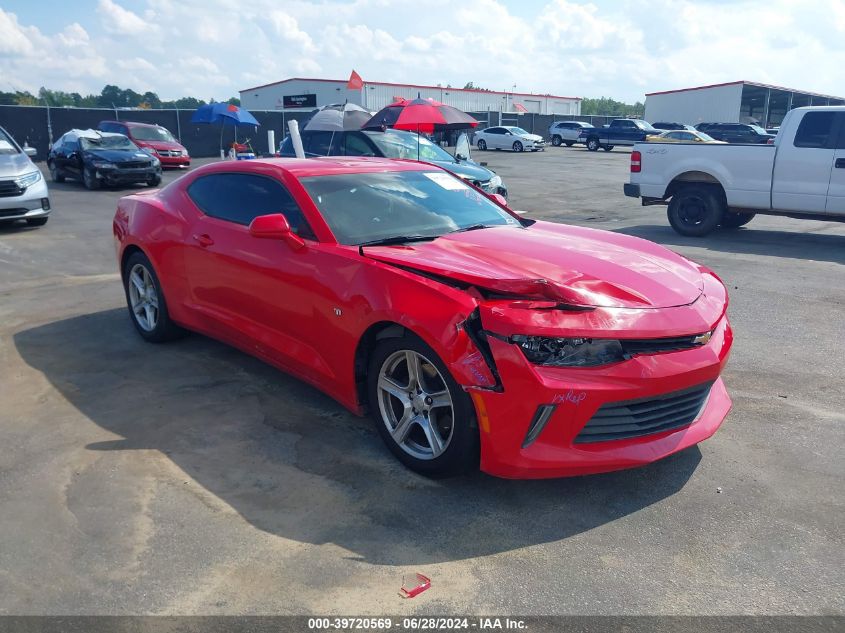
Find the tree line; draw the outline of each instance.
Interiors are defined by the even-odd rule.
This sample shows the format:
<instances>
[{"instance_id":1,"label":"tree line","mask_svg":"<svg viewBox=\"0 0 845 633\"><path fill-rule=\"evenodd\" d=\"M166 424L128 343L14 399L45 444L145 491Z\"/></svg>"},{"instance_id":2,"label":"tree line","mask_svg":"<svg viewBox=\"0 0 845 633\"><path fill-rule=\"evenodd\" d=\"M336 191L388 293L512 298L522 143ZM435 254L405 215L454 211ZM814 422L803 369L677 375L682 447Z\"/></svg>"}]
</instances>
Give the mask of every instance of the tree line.
<instances>
[{"instance_id":1,"label":"tree line","mask_svg":"<svg viewBox=\"0 0 845 633\"><path fill-rule=\"evenodd\" d=\"M36 96L27 91L0 92L0 105L22 105L60 107L123 108L134 107L156 109L163 108L194 109L207 103L214 103L214 98L208 102L194 97L184 97L173 100L161 100L157 94L151 91L140 93L130 89L123 89L114 85L106 85L99 94L89 94L84 96L76 92L67 92L41 87ZM239 97L231 97L226 103L240 105Z\"/></svg>"}]
</instances>

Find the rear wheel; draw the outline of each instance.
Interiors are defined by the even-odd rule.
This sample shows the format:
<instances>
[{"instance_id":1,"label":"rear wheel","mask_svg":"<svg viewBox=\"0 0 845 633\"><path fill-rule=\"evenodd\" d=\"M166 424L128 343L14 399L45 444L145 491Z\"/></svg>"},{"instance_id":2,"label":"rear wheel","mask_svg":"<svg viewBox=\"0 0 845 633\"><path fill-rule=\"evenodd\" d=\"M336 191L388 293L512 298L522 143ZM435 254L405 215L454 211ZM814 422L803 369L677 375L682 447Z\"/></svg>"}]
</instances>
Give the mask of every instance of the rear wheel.
<instances>
[{"instance_id":1,"label":"rear wheel","mask_svg":"<svg viewBox=\"0 0 845 633\"><path fill-rule=\"evenodd\" d=\"M524 148L522 143L518 141L517 141L513 143L512 147L513 151L518 152L522 152Z\"/></svg>"},{"instance_id":2,"label":"rear wheel","mask_svg":"<svg viewBox=\"0 0 845 633\"><path fill-rule=\"evenodd\" d=\"M478 466L478 431L474 423L474 410L469 396L461 389L437 354L420 339L411 334L400 338L385 339L378 343L371 356L368 377L368 394L371 413L379 433L391 452L407 467L421 474L432 477L442 477L457 474Z\"/></svg>"},{"instance_id":3,"label":"rear wheel","mask_svg":"<svg viewBox=\"0 0 845 633\"><path fill-rule=\"evenodd\" d=\"M681 188L673 194L667 213L668 219L673 229L681 235L699 237L706 235L715 229L722 219L724 212L724 204L720 195L711 188L699 185L692 185Z\"/></svg>"},{"instance_id":4,"label":"rear wheel","mask_svg":"<svg viewBox=\"0 0 845 633\"><path fill-rule=\"evenodd\" d=\"M600 147L600 143L598 138L593 137L588 139L586 145L588 150L593 152L597 151Z\"/></svg>"},{"instance_id":5,"label":"rear wheel","mask_svg":"<svg viewBox=\"0 0 845 633\"><path fill-rule=\"evenodd\" d=\"M480 151L486 151L487 149L487 145L485 140L481 139L477 141L477 146Z\"/></svg>"},{"instance_id":6,"label":"rear wheel","mask_svg":"<svg viewBox=\"0 0 845 633\"><path fill-rule=\"evenodd\" d=\"M612 145L606 145L601 148L605 150L603 151L609 152L613 150L614 146Z\"/></svg>"},{"instance_id":7,"label":"rear wheel","mask_svg":"<svg viewBox=\"0 0 845 633\"><path fill-rule=\"evenodd\" d=\"M724 228L730 229L733 228L738 228L747 224L754 218L756 214L752 212L740 213L729 211L725 211L721 220L720 225Z\"/></svg>"},{"instance_id":8,"label":"rear wheel","mask_svg":"<svg viewBox=\"0 0 845 633\"><path fill-rule=\"evenodd\" d=\"M51 178L55 183L61 183L65 181L65 177L56 165L54 160L48 163L48 168L50 172Z\"/></svg>"},{"instance_id":9,"label":"rear wheel","mask_svg":"<svg viewBox=\"0 0 845 633\"><path fill-rule=\"evenodd\" d=\"M148 342L158 343L174 339L184 334L183 330L171 321L159 280L149 259L142 252L136 252L130 256L126 263L123 276L127 303L132 321L140 335Z\"/></svg>"},{"instance_id":10,"label":"rear wheel","mask_svg":"<svg viewBox=\"0 0 845 633\"><path fill-rule=\"evenodd\" d=\"M100 188L101 184L94 171L85 167L83 170L83 183L86 188L90 190L96 190Z\"/></svg>"},{"instance_id":11,"label":"rear wheel","mask_svg":"<svg viewBox=\"0 0 845 633\"><path fill-rule=\"evenodd\" d=\"M552 140L553 147L554 146L560 146L562 143L562 138L558 135L553 135Z\"/></svg>"},{"instance_id":12,"label":"rear wheel","mask_svg":"<svg viewBox=\"0 0 845 633\"><path fill-rule=\"evenodd\" d=\"M45 226L48 221L49 217L42 217L38 218L31 218L25 220L29 226Z\"/></svg>"}]
</instances>

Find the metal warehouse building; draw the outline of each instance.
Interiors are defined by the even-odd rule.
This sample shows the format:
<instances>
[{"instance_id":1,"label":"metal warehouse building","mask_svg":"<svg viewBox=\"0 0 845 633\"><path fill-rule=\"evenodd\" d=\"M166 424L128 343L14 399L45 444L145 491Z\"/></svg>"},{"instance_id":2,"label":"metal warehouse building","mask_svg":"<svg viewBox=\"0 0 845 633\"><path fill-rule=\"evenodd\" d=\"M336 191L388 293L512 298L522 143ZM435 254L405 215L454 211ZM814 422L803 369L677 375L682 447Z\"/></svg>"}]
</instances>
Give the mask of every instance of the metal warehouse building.
<instances>
[{"instance_id":1,"label":"metal warehouse building","mask_svg":"<svg viewBox=\"0 0 845 633\"><path fill-rule=\"evenodd\" d=\"M369 110L376 111L393 102L395 97L412 98L433 98L467 112L495 111L500 112L525 112L543 114L580 115L581 98L513 92L502 92L434 86L365 81L361 90L348 90L346 80L292 78L240 91L241 106L249 110L271 110L300 111L334 103L350 102L358 104Z\"/></svg>"},{"instance_id":2,"label":"metal warehouse building","mask_svg":"<svg viewBox=\"0 0 845 633\"><path fill-rule=\"evenodd\" d=\"M845 105L845 98L802 91L747 81L737 81L729 83L711 85L659 92L646 93L645 119L651 122L666 121L695 124L705 121L712 122L727 122L756 123L764 127L779 126L787 111L797 107L813 105Z\"/></svg>"}]
</instances>

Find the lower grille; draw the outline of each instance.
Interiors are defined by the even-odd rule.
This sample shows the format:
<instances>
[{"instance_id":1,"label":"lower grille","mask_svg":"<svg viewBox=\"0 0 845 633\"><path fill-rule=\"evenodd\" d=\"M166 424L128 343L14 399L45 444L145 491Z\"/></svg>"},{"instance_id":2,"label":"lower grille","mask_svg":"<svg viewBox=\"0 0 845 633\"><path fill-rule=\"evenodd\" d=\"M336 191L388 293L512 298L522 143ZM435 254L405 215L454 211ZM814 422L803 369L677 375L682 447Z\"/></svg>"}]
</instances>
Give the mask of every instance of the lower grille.
<instances>
[{"instance_id":1,"label":"lower grille","mask_svg":"<svg viewBox=\"0 0 845 633\"><path fill-rule=\"evenodd\" d=\"M604 404L587 423L575 439L575 443L602 442L644 436L684 427L690 424L697 418L705 403L712 387L713 381L690 388L654 397Z\"/></svg>"},{"instance_id":2,"label":"lower grille","mask_svg":"<svg viewBox=\"0 0 845 633\"><path fill-rule=\"evenodd\" d=\"M125 162L117 163L118 168L122 169L139 168L145 168L149 167L151 163L148 161L127 161Z\"/></svg>"},{"instance_id":3,"label":"lower grille","mask_svg":"<svg viewBox=\"0 0 845 633\"><path fill-rule=\"evenodd\" d=\"M24 191L12 180L2 180L0 183L0 197L9 197L21 195Z\"/></svg>"},{"instance_id":4,"label":"lower grille","mask_svg":"<svg viewBox=\"0 0 845 633\"><path fill-rule=\"evenodd\" d=\"M17 209L4 209L0 210L0 218L21 215L27 213L28 209L24 208Z\"/></svg>"},{"instance_id":5,"label":"lower grille","mask_svg":"<svg viewBox=\"0 0 845 633\"><path fill-rule=\"evenodd\" d=\"M671 351L679 351L699 347L707 342L710 338L705 334L699 334L680 337L673 337L650 339L624 339L620 340L623 349L627 355L646 354L652 354Z\"/></svg>"}]
</instances>

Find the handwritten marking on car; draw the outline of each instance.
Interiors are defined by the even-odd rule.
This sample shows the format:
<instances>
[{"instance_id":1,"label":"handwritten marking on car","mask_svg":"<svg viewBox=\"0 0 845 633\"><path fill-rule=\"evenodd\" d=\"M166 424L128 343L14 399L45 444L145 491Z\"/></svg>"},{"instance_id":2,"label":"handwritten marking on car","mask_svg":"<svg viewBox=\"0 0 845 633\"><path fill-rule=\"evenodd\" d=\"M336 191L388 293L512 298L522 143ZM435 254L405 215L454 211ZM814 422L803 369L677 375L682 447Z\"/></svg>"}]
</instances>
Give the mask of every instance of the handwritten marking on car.
<instances>
[{"instance_id":1,"label":"handwritten marking on car","mask_svg":"<svg viewBox=\"0 0 845 633\"><path fill-rule=\"evenodd\" d=\"M587 396L586 392L580 392L576 393L571 389L566 393L556 394L553 400L553 404L559 404L572 403L576 406L580 405L581 402L585 400Z\"/></svg>"}]
</instances>

